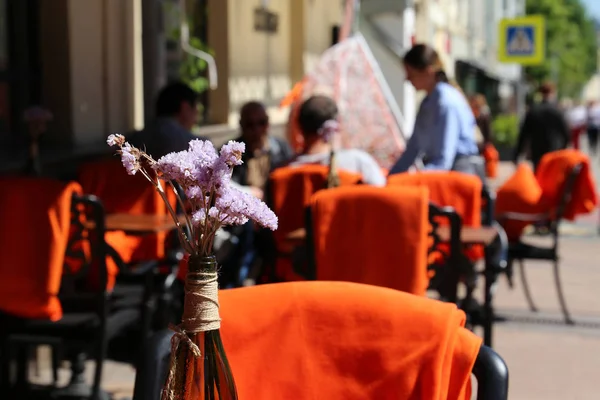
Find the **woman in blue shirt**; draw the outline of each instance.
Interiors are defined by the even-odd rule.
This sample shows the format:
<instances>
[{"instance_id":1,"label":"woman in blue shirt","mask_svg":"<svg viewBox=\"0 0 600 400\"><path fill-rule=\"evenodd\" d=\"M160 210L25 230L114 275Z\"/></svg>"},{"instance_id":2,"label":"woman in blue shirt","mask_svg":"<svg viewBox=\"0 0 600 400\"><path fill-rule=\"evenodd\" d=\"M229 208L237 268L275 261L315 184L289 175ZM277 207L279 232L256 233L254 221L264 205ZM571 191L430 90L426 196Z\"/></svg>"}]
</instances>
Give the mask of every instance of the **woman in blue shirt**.
<instances>
[{"instance_id":1,"label":"woman in blue shirt","mask_svg":"<svg viewBox=\"0 0 600 400\"><path fill-rule=\"evenodd\" d=\"M417 90L423 90L428 93L420 106L416 119L413 133L408 142L405 151L390 170L390 174L405 172L420 158L423 163L422 170L454 170L477 175L484 180L485 176L483 162L479 154L475 139L475 119L471 109L463 94L449 83L443 69L438 55L435 50L426 45L418 44L406 53L403 59L407 78Z\"/></svg>"}]
</instances>

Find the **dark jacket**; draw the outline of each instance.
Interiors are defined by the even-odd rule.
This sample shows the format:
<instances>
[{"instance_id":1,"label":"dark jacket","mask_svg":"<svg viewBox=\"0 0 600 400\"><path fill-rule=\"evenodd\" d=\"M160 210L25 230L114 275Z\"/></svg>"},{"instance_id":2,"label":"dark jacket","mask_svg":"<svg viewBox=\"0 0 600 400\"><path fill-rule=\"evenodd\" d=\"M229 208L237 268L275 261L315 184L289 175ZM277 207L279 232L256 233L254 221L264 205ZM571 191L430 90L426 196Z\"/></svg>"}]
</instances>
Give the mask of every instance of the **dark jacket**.
<instances>
[{"instance_id":1,"label":"dark jacket","mask_svg":"<svg viewBox=\"0 0 600 400\"><path fill-rule=\"evenodd\" d=\"M286 164L293 156L294 154L287 142L282 139L280 139L269 135L269 152L270 170L273 171L274 169ZM248 172L247 161L254 155L247 153L244 153L242 158L243 164L237 166L233 169L232 180L241 185L247 185L247 179ZM239 136L236 141L241 142L245 141Z\"/></svg>"},{"instance_id":2,"label":"dark jacket","mask_svg":"<svg viewBox=\"0 0 600 400\"><path fill-rule=\"evenodd\" d=\"M520 130L517 146L514 157L515 162L522 153L529 147L532 160L535 166L546 153L566 148L569 142L570 135L568 126L564 115L560 109L554 104L549 102L544 102L535 105L527 112Z\"/></svg>"}]
</instances>

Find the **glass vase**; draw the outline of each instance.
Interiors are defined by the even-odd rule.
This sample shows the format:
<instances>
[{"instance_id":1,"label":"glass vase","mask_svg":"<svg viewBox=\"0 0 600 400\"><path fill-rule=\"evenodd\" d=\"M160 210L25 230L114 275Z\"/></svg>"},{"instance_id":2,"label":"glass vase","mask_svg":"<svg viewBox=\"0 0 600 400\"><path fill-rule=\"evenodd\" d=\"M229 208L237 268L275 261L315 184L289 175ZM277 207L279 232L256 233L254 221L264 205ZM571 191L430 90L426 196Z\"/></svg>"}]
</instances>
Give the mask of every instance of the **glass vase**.
<instances>
[{"instance_id":1,"label":"glass vase","mask_svg":"<svg viewBox=\"0 0 600 400\"><path fill-rule=\"evenodd\" d=\"M191 255L188 262L188 272L185 283L186 289L182 324L175 328L176 332L173 342L171 366L163 394L162 400L237 400L237 393L235 383L220 335L220 320L218 316L217 287L216 277L217 269L217 263L214 256Z\"/></svg>"}]
</instances>

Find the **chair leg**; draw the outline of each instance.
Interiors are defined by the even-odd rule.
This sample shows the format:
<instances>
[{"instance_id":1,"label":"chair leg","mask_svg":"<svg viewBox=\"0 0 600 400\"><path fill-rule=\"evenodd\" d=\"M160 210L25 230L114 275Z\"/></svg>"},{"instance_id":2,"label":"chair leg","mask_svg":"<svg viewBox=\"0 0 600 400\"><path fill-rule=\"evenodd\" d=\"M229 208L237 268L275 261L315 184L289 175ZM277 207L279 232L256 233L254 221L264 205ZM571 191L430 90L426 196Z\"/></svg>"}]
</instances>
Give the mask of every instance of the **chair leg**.
<instances>
[{"instance_id":1,"label":"chair leg","mask_svg":"<svg viewBox=\"0 0 600 400\"><path fill-rule=\"evenodd\" d=\"M569 313L566 303L562 287L559 270L559 261L555 260L553 265L554 273L554 277L556 288L558 294L560 306L565 319L565 323L569 325L574 325L574 322Z\"/></svg>"},{"instance_id":2,"label":"chair leg","mask_svg":"<svg viewBox=\"0 0 600 400\"><path fill-rule=\"evenodd\" d=\"M107 348L107 344L106 329L104 326L97 344L96 352L95 357L95 365L94 378L92 387L91 400L101 400L103 394L101 390L102 377L103 371L103 364L106 356Z\"/></svg>"},{"instance_id":3,"label":"chair leg","mask_svg":"<svg viewBox=\"0 0 600 400\"><path fill-rule=\"evenodd\" d=\"M529 306L530 310L534 312L537 312L538 310L536 306L533 301L530 290L527 278L526 279L525 268L523 260L519 260L519 267L521 279L525 296Z\"/></svg>"},{"instance_id":4,"label":"chair leg","mask_svg":"<svg viewBox=\"0 0 600 400\"><path fill-rule=\"evenodd\" d=\"M61 356L60 355L60 351L57 345L51 345L50 347L51 355L52 371L53 381L53 385L57 386L59 377L58 376L60 365Z\"/></svg>"}]
</instances>

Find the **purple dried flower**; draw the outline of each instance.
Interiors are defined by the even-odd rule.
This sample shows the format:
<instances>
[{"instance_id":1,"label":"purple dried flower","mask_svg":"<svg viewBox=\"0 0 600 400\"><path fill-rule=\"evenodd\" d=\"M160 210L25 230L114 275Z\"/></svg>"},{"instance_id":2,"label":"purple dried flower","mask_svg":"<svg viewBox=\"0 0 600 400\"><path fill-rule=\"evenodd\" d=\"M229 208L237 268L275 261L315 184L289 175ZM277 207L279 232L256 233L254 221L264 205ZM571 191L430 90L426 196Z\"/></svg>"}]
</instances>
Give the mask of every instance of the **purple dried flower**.
<instances>
[{"instance_id":1,"label":"purple dried flower","mask_svg":"<svg viewBox=\"0 0 600 400\"><path fill-rule=\"evenodd\" d=\"M197 162L204 166L212 165L218 157L218 155L213 145L210 141L206 140L195 139L189 142L189 152L193 154L193 156Z\"/></svg>"},{"instance_id":2,"label":"purple dried flower","mask_svg":"<svg viewBox=\"0 0 600 400\"><path fill-rule=\"evenodd\" d=\"M200 226L204 225L206 222L206 209L202 208L193 213L192 216L192 224L197 227Z\"/></svg>"},{"instance_id":3,"label":"purple dried flower","mask_svg":"<svg viewBox=\"0 0 600 400\"><path fill-rule=\"evenodd\" d=\"M223 145L220 151L220 158L223 162L229 166L240 165L242 164L242 155L245 151L245 144L241 142L229 141L227 144Z\"/></svg>"},{"instance_id":4,"label":"purple dried flower","mask_svg":"<svg viewBox=\"0 0 600 400\"><path fill-rule=\"evenodd\" d=\"M195 158L193 153L186 151L182 151L180 152L170 153L160 158L153 167L153 168L161 173L163 179L170 180L174 180L186 187L195 184L195 178L198 173L198 170Z\"/></svg>"},{"instance_id":5,"label":"purple dried flower","mask_svg":"<svg viewBox=\"0 0 600 400\"><path fill-rule=\"evenodd\" d=\"M227 219L237 220L250 219L262 226L273 230L277 229L278 220L275 214L260 200L248 193L243 192L231 187L226 188L217 199L215 203L216 208L222 213L227 215Z\"/></svg>"},{"instance_id":6,"label":"purple dried flower","mask_svg":"<svg viewBox=\"0 0 600 400\"><path fill-rule=\"evenodd\" d=\"M108 136L107 140L107 144L110 146L114 146L116 145L121 146L125 144L125 138L123 135L117 134L112 134Z\"/></svg>"},{"instance_id":7,"label":"purple dried flower","mask_svg":"<svg viewBox=\"0 0 600 400\"><path fill-rule=\"evenodd\" d=\"M139 160L139 152L128 143L124 143L121 148L121 159L122 163L126 170L129 175L135 175L136 173L141 167Z\"/></svg>"},{"instance_id":8,"label":"purple dried flower","mask_svg":"<svg viewBox=\"0 0 600 400\"><path fill-rule=\"evenodd\" d=\"M203 194L203 190L199 186L193 185L186 188L185 187L185 192L186 196L190 199L198 199L202 198Z\"/></svg>"}]
</instances>

